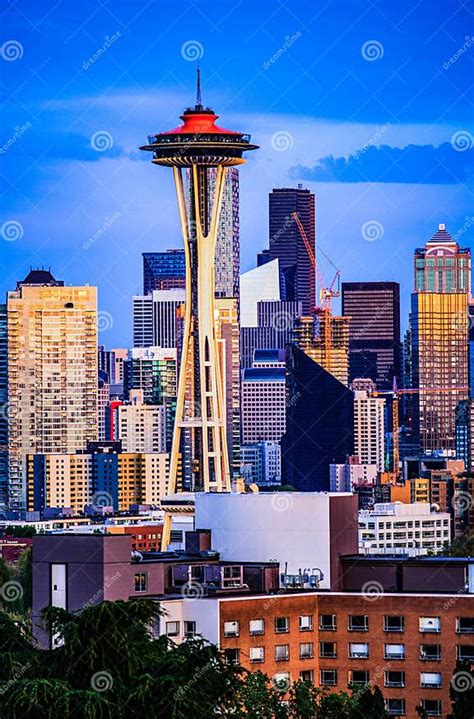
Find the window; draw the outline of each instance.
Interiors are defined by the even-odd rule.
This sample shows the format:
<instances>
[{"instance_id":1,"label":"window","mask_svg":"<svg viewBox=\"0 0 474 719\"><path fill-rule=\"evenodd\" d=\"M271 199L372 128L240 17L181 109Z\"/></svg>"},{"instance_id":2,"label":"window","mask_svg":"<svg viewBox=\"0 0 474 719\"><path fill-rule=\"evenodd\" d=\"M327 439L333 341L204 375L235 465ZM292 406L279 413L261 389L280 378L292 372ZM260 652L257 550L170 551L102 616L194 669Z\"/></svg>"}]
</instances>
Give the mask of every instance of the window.
<instances>
[{"instance_id":1,"label":"window","mask_svg":"<svg viewBox=\"0 0 474 719\"><path fill-rule=\"evenodd\" d=\"M249 625L249 633L252 635L259 635L264 634L264 619L253 619L255 620L250 620Z\"/></svg>"},{"instance_id":2,"label":"window","mask_svg":"<svg viewBox=\"0 0 474 719\"><path fill-rule=\"evenodd\" d=\"M419 622L419 631L427 633L430 632L436 632L434 633L440 632L441 628L441 621L439 617L420 617Z\"/></svg>"},{"instance_id":3,"label":"window","mask_svg":"<svg viewBox=\"0 0 474 719\"><path fill-rule=\"evenodd\" d=\"M337 655L337 647L336 642L320 642L319 645L320 650L319 654L321 658L335 658Z\"/></svg>"},{"instance_id":4,"label":"window","mask_svg":"<svg viewBox=\"0 0 474 719\"><path fill-rule=\"evenodd\" d=\"M336 621L336 615L319 615L319 629L325 631L335 631L337 626Z\"/></svg>"},{"instance_id":5,"label":"window","mask_svg":"<svg viewBox=\"0 0 474 719\"><path fill-rule=\"evenodd\" d=\"M187 638L191 638L195 637L196 633L196 622L194 621L186 621L188 620L184 621L184 636Z\"/></svg>"},{"instance_id":6,"label":"window","mask_svg":"<svg viewBox=\"0 0 474 719\"><path fill-rule=\"evenodd\" d=\"M224 636L228 637L235 636L239 636L239 622L237 621L228 621L224 623Z\"/></svg>"},{"instance_id":7,"label":"window","mask_svg":"<svg viewBox=\"0 0 474 719\"><path fill-rule=\"evenodd\" d=\"M420 644L420 659L423 661L439 661L441 658L441 646L438 644Z\"/></svg>"},{"instance_id":8,"label":"window","mask_svg":"<svg viewBox=\"0 0 474 719\"><path fill-rule=\"evenodd\" d=\"M457 645L457 656L458 660L474 661L474 645Z\"/></svg>"},{"instance_id":9,"label":"window","mask_svg":"<svg viewBox=\"0 0 474 719\"><path fill-rule=\"evenodd\" d=\"M251 664L252 663L259 663L264 662L264 647L251 647L249 651L249 656Z\"/></svg>"},{"instance_id":10,"label":"window","mask_svg":"<svg viewBox=\"0 0 474 719\"><path fill-rule=\"evenodd\" d=\"M384 647L384 659L400 660L405 658L405 644L385 644Z\"/></svg>"},{"instance_id":11,"label":"window","mask_svg":"<svg viewBox=\"0 0 474 719\"><path fill-rule=\"evenodd\" d=\"M405 687L405 672L401 671L386 670L384 673L384 687Z\"/></svg>"},{"instance_id":12,"label":"window","mask_svg":"<svg viewBox=\"0 0 474 719\"><path fill-rule=\"evenodd\" d=\"M310 642L306 643L300 643L300 648L299 653L300 659L306 659L313 658L314 654L314 647L313 642Z\"/></svg>"},{"instance_id":13,"label":"window","mask_svg":"<svg viewBox=\"0 0 474 719\"><path fill-rule=\"evenodd\" d=\"M435 717L442 716L442 705L441 700L433 700L431 699L425 700L421 699L421 705L425 712L428 717L435 716Z\"/></svg>"},{"instance_id":14,"label":"window","mask_svg":"<svg viewBox=\"0 0 474 719\"><path fill-rule=\"evenodd\" d=\"M348 629L351 631L368 631L368 615L349 615Z\"/></svg>"},{"instance_id":15,"label":"window","mask_svg":"<svg viewBox=\"0 0 474 719\"><path fill-rule=\"evenodd\" d=\"M337 686L337 670L333 669L324 669L320 671L320 686Z\"/></svg>"},{"instance_id":16,"label":"window","mask_svg":"<svg viewBox=\"0 0 474 719\"><path fill-rule=\"evenodd\" d=\"M299 617L299 630L302 631L309 631L313 630L313 616L311 615L303 615Z\"/></svg>"},{"instance_id":17,"label":"window","mask_svg":"<svg viewBox=\"0 0 474 719\"><path fill-rule=\"evenodd\" d=\"M405 716L406 712L405 699L402 698L398 699L395 698L385 699L385 706L386 710L389 715L398 717L401 716Z\"/></svg>"},{"instance_id":18,"label":"window","mask_svg":"<svg viewBox=\"0 0 474 719\"><path fill-rule=\"evenodd\" d=\"M178 636L180 632L180 622L178 621L172 621L170 622L166 622L166 635L169 636Z\"/></svg>"},{"instance_id":19,"label":"window","mask_svg":"<svg viewBox=\"0 0 474 719\"><path fill-rule=\"evenodd\" d=\"M456 629L457 633L474 633L474 617L458 617L456 620Z\"/></svg>"},{"instance_id":20,"label":"window","mask_svg":"<svg viewBox=\"0 0 474 719\"><path fill-rule=\"evenodd\" d=\"M358 685L367 685L369 682L369 672L365 670L357 670L349 672L349 684Z\"/></svg>"},{"instance_id":21,"label":"window","mask_svg":"<svg viewBox=\"0 0 474 719\"><path fill-rule=\"evenodd\" d=\"M287 644L283 645L276 645L275 648L275 659L277 662L280 661L288 661L289 659L289 646L290 645Z\"/></svg>"},{"instance_id":22,"label":"window","mask_svg":"<svg viewBox=\"0 0 474 719\"><path fill-rule=\"evenodd\" d=\"M278 633L287 633L289 630L289 617L276 617L275 620L275 632Z\"/></svg>"},{"instance_id":23,"label":"window","mask_svg":"<svg viewBox=\"0 0 474 719\"><path fill-rule=\"evenodd\" d=\"M314 674L313 670L302 670L299 675L300 681L305 682L310 682L312 685L314 682Z\"/></svg>"},{"instance_id":24,"label":"window","mask_svg":"<svg viewBox=\"0 0 474 719\"><path fill-rule=\"evenodd\" d=\"M238 665L240 661L240 649L225 649L224 652L225 663L229 665Z\"/></svg>"},{"instance_id":25,"label":"window","mask_svg":"<svg viewBox=\"0 0 474 719\"><path fill-rule=\"evenodd\" d=\"M349 658L368 658L369 654L369 645L366 643L349 643Z\"/></svg>"},{"instance_id":26,"label":"window","mask_svg":"<svg viewBox=\"0 0 474 719\"><path fill-rule=\"evenodd\" d=\"M420 672L420 686L424 688L440 688L442 681L442 677L441 673L435 672Z\"/></svg>"},{"instance_id":27,"label":"window","mask_svg":"<svg viewBox=\"0 0 474 719\"><path fill-rule=\"evenodd\" d=\"M146 572L135 573L134 580L135 588L135 592L147 592L147 586L148 582L147 581L148 576Z\"/></svg>"},{"instance_id":28,"label":"window","mask_svg":"<svg viewBox=\"0 0 474 719\"><path fill-rule=\"evenodd\" d=\"M222 580L223 587L238 587L242 586L242 578L243 568L239 564L234 566L224 566L223 569L223 582Z\"/></svg>"},{"instance_id":29,"label":"window","mask_svg":"<svg viewBox=\"0 0 474 719\"><path fill-rule=\"evenodd\" d=\"M404 616L399 616L386 615L384 618L384 632L404 632Z\"/></svg>"}]
</instances>

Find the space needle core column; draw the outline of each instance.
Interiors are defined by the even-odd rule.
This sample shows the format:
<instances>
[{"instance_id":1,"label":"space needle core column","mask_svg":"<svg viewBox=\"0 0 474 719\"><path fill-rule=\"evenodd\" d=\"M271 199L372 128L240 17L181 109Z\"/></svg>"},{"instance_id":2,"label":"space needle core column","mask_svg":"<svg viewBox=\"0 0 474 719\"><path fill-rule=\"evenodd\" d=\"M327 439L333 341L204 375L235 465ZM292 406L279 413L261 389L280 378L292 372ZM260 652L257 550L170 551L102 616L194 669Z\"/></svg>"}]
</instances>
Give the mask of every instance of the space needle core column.
<instances>
[{"instance_id":1,"label":"space needle core column","mask_svg":"<svg viewBox=\"0 0 474 719\"><path fill-rule=\"evenodd\" d=\"M178 460L180 454L182 429L189 430L193 484L194 491L230 491L230 473L226 439L223 373L216 333L214 266L217 235L224 188L226 167L244 164L243 152L258 148L250 143L250 135L220 128L215 123L218 117L213 110L202 105L199 70L195 108L187 108L181 117L183 124L172 130L149 136L147 145L139 148L153 153L152 163L173 167L186 259L186 304L176 410L170 468L169 494L173 494L177 488ZM183 168L189 172L189 202L186 203ZM170 517L164 526L163 547L169 543ZM210 177L211 168L215 168L213 182Z\"/></svg>"}]
</instances>

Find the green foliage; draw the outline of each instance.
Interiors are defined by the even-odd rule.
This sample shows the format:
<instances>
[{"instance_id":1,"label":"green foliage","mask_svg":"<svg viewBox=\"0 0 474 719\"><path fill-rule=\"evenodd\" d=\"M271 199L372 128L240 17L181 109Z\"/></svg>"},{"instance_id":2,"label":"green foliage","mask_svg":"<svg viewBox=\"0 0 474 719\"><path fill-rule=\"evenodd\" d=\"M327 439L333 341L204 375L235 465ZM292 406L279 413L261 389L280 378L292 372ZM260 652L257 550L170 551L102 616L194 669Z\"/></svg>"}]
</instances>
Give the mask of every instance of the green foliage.
<instances>
[{"instance_id":1,"label":"green foliage","mask_svg":"<svg viewBox=\"0 0 474 719\"><path fill-rule=\"evenodd\" d=\"M440 554L446 556L461 557L474 556L474 535L472 534L463 537L454 538L450 544L445 544Z\"/></svg>"},{"instance_id":2,"label":"green foliage","mask_svg":"<svg viewBox=\"0 0 474 719\"><path fill-rule=\"evenodd\" d=\"M16 526L8 525L5 529L5 535L17 538L30 538L36 535L36 529L34 526L24 525L20 525Z\"/></svg>"},{"instance_id":3,"label":"green foliage","mask_svg":"<svg viewBox=\"0 0 474 719\"><path fill-rule=\"evenodd\" d=\"M51 607L44 612L43 628L58 640L54 649L40 651L25 633L21 625L5 613L0 613L0 716L4 719L53 719L67 717L75 719L141 719L150 715L155 719L208 719L213 716L230 719L382 719L386 716L380 691L363 688L348 693L330 694L302 681L282 686L274 685L266 675L226 664L218 648L197 637L177 645L165 636L156 637L153 629L160 620L160 610L156 602L146 599L128 601L106 602L84 608L80 613L72 615L62 609Z\"/></svg>"},{"instance_id":4,"label":"green foliage","mask_svg":"<svg viewBox=\"0 0 474 719\"><path fill-rule=\"evenodd\" d=\"M474 663L470 661L458 661L452 675L450 686L450 697L452 704L452 710L446 719L472 719L474 702Z\"/></svg>"}]
</instances>

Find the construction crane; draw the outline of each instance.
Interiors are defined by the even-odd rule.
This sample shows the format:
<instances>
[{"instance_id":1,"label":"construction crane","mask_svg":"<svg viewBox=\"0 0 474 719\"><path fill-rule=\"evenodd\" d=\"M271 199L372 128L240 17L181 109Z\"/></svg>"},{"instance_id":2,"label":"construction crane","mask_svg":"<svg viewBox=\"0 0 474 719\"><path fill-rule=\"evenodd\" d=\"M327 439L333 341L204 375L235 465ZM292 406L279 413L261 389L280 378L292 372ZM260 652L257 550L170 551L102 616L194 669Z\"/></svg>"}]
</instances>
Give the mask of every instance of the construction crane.
<instances>
[{"instance_id":1,"label":"construction crane","mask_svg":"<svg viewBox=\"0 0 474 719\"><path fill-rule=\"evenodd\" d=\"M298 228L300 235L303 240L313 271L317 276L320 287L319 298L319 303L314 309L315 313L319 315L324 314L324 350L326 370L331 371L331 307L332 297L340 297L340 272L323 251L323 254L326 258L335 269L336 273L329 287L326 287L324 280L317 264L313 250L309 241L302 223L297 212L293 212L292 216Z\"/></svg>"},{"instance_id":2,"label":"construction crane","mask_svg":"<svg viewBox=\"0 0 474 719\"><path fill-rule=\"evenodd\" d=\"M393 444L393 450L392 473L396 479L399 475L399 406L399 397L402 395L407 395L425 393L431 394L455 392L465 391L469 391L469 387L453 387L421 388L417 388L397 389L396 377L394 378L392 390L375 390L371 392L371 396L392 396L392 422Z\"/></svg>"}]
</instances>

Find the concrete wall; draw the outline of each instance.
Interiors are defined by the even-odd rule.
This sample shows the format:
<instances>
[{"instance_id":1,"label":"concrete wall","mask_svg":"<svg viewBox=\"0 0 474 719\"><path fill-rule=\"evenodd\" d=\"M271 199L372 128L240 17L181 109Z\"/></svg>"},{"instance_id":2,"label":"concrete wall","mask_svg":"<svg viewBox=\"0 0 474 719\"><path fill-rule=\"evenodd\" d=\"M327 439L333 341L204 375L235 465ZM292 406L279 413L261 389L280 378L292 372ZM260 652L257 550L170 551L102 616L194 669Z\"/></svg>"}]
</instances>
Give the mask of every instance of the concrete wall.
<instances>
[{"instance_id":1,"label":"concrete wall","mask_svg":"<svg viewBox=\"0 0 474 719\"><path fill-rule=\"evenodd\" d=\"M353 521L347 514L356 515L357 499L343 493L332 495L325 493L294 492L288 493L233 494L196 493L196 529L212 529L212 548L219 551L223 560L236 561L279 561L282 573L287 562L287 573L297 575L300 569L319 567L325 575L320 588L330 588L331 576L330 514L337 518L337 533L348 551L357 551L357 529L355 524L355 548L347 541L346 534L340 534L342 527L351 527ZM341 500L341 513L337 509Z\"/></svg>"}]
</instances>

